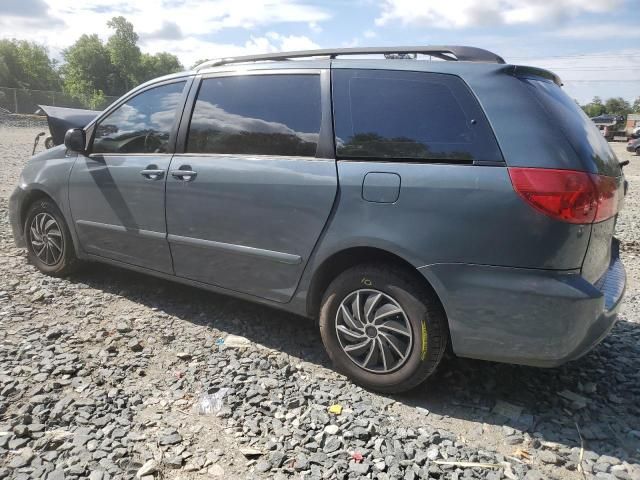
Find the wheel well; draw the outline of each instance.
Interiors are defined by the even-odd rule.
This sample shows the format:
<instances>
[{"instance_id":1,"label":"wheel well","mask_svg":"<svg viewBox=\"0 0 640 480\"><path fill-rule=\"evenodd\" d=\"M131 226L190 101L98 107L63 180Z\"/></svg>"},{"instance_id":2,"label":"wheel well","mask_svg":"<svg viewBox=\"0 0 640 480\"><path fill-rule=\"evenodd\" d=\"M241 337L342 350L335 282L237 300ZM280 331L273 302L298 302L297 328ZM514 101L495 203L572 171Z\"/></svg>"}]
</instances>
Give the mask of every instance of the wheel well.
<instances>
[{"instance_id":1,"label":"wheel well","mask_svg":"<svg viewBox=\"0 0 640 480\"><path fill-rule=\"evenodd\" d=\"M21 207L20 216L20 224L24 227L26 219L27 212L29 208L35 201L45 199L50 201L55 204L55 202L49 195L44 192L40 190L30 190L27 194L23 200Z\"/></svg>"},{"instance_id":2,"label":"wheel well","mask_svg":"<svg viewBox=\"0 0 640 480\"><path fill-rule=\"evenodd\" d=\"M382 263L399 267L403 269L414 278L417 283L422 285L430 291L439 300L438 296L428 280L421 275L413 265L397 255L381 249L370 247L355 247L338 252L326 259L316 271L310 285L307 303L307 311L309 316L316 319L324 293L329 285L339 274L356 265L366 263Z\"/></svg>"}]
</instances>

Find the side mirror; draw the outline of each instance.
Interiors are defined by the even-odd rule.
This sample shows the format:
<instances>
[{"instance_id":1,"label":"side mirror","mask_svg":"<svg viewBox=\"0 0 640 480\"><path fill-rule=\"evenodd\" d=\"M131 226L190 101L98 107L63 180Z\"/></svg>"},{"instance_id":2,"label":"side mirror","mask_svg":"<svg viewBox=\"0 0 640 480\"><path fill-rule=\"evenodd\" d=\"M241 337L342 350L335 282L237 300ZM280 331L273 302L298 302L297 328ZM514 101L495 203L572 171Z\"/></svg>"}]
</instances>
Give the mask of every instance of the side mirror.
<instances>
[{"instance_id":1,"label":"side mirror","mask_svg":"<svg viewBox=\"0 0 640 480\"><path fill-rule=\"evenodd\" d=\"M79 128L73 128L75 129L70 129L65 133L64 143L67 149L79 153L85 153L86 138L84 130Z\"/></svg>"}]
</instances>

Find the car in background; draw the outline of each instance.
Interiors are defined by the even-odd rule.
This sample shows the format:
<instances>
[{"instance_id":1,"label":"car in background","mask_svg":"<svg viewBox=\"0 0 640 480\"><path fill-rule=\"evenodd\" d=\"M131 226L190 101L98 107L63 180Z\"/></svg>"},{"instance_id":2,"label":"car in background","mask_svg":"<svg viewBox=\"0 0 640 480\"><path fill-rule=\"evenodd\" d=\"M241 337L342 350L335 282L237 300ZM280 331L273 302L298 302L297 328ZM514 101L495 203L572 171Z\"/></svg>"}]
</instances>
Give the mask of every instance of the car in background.
<instances>
[{"instance_id":1,"label":"car in background","mask_svg":"<svg viewBox=\"0 0 640 480\"><path fill-rule=\"evenodd\" d=\"M635 155L640 155L640 138L636 138L634 139L630 139L628 143L626 149L629 152L634 152L637 154Z\"/></svg>"}]
</instances>

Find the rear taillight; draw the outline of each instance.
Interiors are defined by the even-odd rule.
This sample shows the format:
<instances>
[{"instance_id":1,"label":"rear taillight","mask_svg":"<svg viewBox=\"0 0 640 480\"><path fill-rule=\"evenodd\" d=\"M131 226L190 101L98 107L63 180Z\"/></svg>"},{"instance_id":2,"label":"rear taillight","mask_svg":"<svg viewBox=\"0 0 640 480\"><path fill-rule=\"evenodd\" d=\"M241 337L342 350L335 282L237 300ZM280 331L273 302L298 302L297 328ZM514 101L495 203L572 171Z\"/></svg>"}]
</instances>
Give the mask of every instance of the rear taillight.
<instances>
[{"instance_id":1,"label":"rear taillight","mask_svg":"<svg viewBox=\"0 0 640 480\"><path fill-rule=\"evenodd\" d=\"M610 218L616 214L621 193L616 178L577 171L552 169L514 167L508 169L514 190L528 203L537 210L558 220L571 223L580 224L599 222Z\"/></svg>"}]
</instances>

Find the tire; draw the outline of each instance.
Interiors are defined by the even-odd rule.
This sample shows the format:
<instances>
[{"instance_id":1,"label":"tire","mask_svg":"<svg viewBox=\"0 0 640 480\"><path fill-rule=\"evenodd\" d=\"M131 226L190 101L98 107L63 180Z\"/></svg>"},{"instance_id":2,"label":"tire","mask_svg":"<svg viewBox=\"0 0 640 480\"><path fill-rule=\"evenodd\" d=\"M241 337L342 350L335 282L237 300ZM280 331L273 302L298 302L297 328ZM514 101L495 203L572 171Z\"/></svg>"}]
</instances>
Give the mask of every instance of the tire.
<instances>
[{"instance_id":1,"label":"tire","mask_svg":"<svg viewBox=\"0 0 640 480\"><path fill-rule=\"evenodd\" d=\"M635 152L637 156L640 156L640 147L636 148Z\"/></svg>"},{"instance_id":2,"label":"tire","mask_svg":"<svg viewBox=\"0 0 640 480\"><path fill-rule=\"evenodd\" d=\"M24 227L24 235L29 261L42 272L52 276L64 276L74 271L79 263L75 254L71 236L68 227L60 210L50 199L40 199L35 201L29 206L26 216Z\"/></svg>"},{"instance_id":3,"label":"tire","mask_svg":"<svg viewBox=\"0 0 640 480\"><path fill-rule=\"evenodd\" d=\"M337 369L344 373L356 383L368 389L384 393L400 393L416 387L434 372L445 352L448 341L448 329L445 314L435 294L417 282L406 270L392 266L360 265L344 271L328 287L322 300L319 318L321 336L328 354ZM366 321L358 323L353 320L357 311ZM361 307L353 308L357 302ZM411 337L405 335L409 330Z\"/></svg>"}]
</instances>

